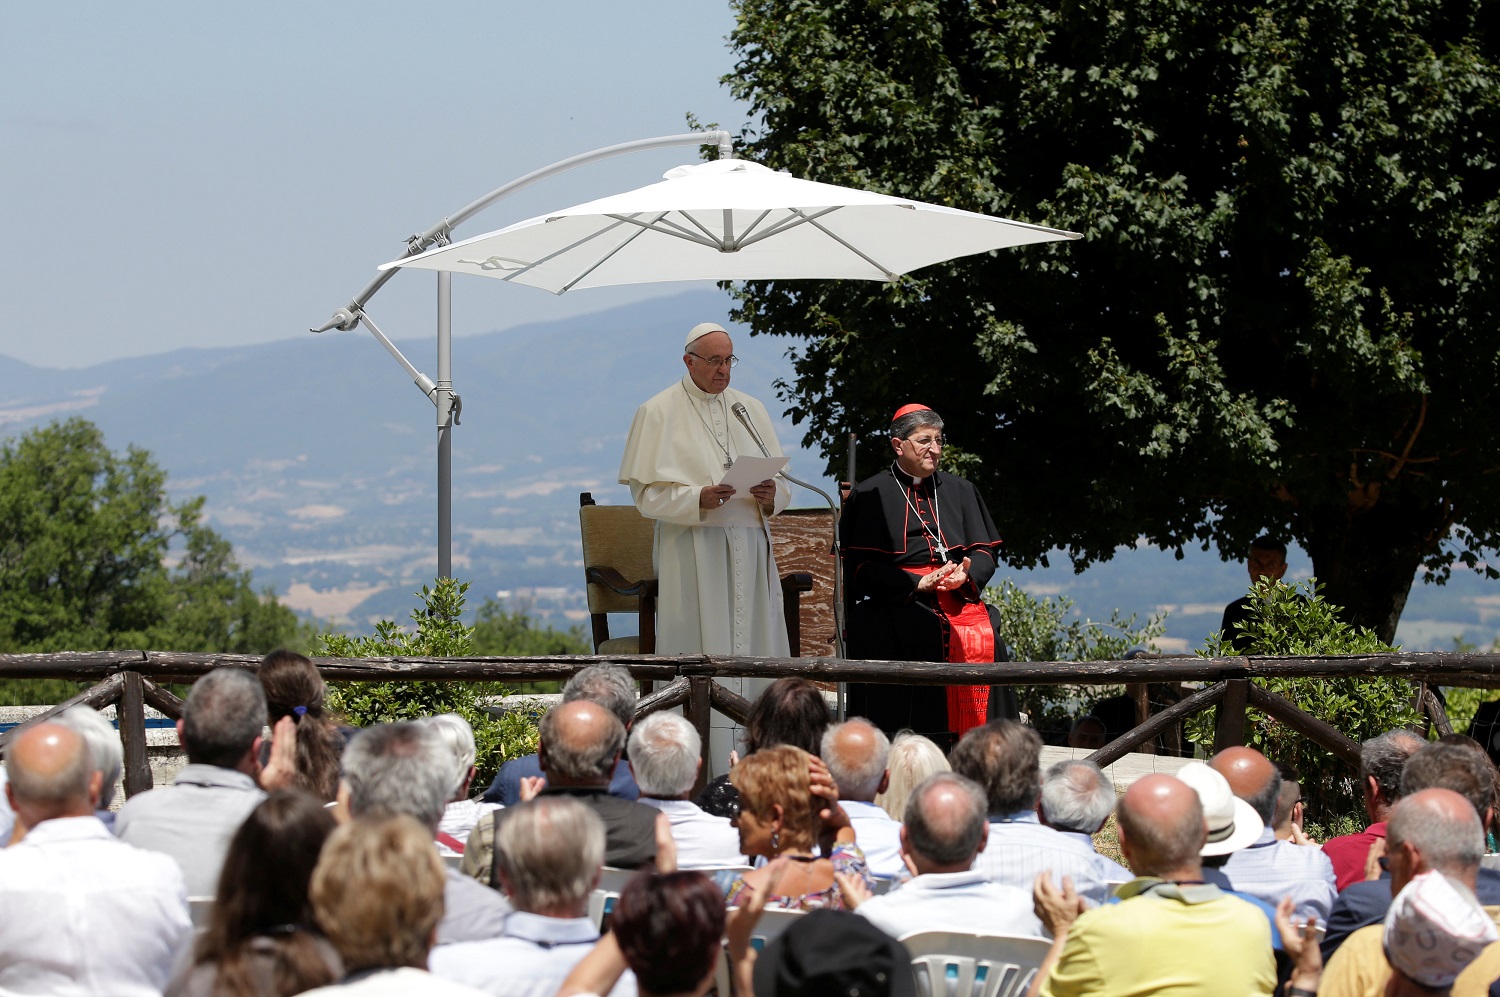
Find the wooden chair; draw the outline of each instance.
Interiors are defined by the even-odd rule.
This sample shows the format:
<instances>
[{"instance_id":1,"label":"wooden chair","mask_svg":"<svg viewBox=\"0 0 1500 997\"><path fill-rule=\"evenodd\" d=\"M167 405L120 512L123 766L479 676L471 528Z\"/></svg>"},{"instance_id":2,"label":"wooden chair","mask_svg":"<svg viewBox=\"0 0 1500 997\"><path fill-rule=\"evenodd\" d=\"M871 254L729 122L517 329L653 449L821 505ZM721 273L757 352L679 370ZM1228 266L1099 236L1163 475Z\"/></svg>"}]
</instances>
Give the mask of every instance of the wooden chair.
<instances>
[{"instance_id":1,"label":"wooden chair","mask_svg":"<svg viewBox=\"0 0 1500 997\"><path fill-rule=\"evenodd\" d=\"M656 649L656 605L658 587L652 555L654 523L640 514L633 505L605 506L597 504L589 492L580 493L580 523L587 596L595 654L654 654ZM800 657L801 641L800 610L801 593L813 590L812 574L791 571L780 578L791 656ZM636 613L640 637L610 638L607 615L611 613Z\"/></svg>"},{"instance_id":2,"label":"wooden chair","mask_svg":"<svg viewBox=\"0 0 1500 997\"><path fill-rule=\"evenodd\" d=\"M1018 997L1026 992L1049 950L1052 942L1044 938L932 931L911 934L900 939L910 952L918 997Z\"/></svg>"},{"instance_id":3,"label":"wooden chair","mask_svg":"<svg viewBox=\"0 0 1500 997\"><path fill-rule=\"evenodd\" d=\"M653 522L640 515L633 505L603 506L596 504L589 492L580 494L580 524L588 606L595 652L602 654L651 654L655 652L655 606L658 588L653 561ZM639 636L610 638L607 617L608 613L635 613L639 622Z\"/></svg>"}]
</instances>

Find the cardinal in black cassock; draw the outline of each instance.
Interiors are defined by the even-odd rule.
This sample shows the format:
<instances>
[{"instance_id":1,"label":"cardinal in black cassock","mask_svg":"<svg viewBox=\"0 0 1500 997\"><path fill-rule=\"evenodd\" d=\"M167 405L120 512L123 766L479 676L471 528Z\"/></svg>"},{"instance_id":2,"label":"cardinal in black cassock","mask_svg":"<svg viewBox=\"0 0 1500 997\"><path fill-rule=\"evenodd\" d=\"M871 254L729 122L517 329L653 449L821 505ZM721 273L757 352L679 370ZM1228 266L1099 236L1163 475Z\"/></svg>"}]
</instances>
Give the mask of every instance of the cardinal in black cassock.
<instances>
[{"instance_id":1,"label":"cardinal in black cassock","mask_svg":"<svg viewBox=\"0 0 1500 997\"><path fill-rule=\"evenodd\" d=\"M942 445L942 419L926 406L912 404L898 409L890 429L895 459L888 469L856 485L843 507L839 531L849 609L847 620L847 652L852 659L966 662L1007 661L1003 643L997 636L998 612L979 597L995 571L1000 537L983 501L970 481L936 470ZM931 737L946 748L956 736L1000 712L1013 713L1014 705L988 701L1009 691L983 687L850 684L847 712L867 718L886 731L908 728Z\"/></svg>"}]
</instances>

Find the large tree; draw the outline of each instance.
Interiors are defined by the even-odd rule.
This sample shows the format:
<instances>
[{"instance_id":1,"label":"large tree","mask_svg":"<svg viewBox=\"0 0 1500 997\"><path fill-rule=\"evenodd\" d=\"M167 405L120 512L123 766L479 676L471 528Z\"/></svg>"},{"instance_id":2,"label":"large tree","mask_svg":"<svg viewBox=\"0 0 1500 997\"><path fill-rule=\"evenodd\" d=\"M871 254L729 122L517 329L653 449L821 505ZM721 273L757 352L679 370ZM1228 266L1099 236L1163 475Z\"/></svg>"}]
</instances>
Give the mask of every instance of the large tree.
<instances>
[{"instance_id":1,"label":"large tree","mask_svg":"<svg viewBox=\"0 0 1500 997\"><path fill-rule=\"evenodd\" d=\"M168 500L165 474L144 450L131 446L123 455L110 451L97 427L81 418L40 428L0 444L0 651L15 652L125 648L263 653L282 645L307 640L294 613L268 594L256 595L249 574L236 564L230 544L202 522L202 498L174 504Z\"/></svg>"},{"instance_id":2,"label":"large tree","mask_svg":"<svg viewBox=\"0 0 1500 997\"><path fill-rule=\"evenodd\" d=\"M797 174L1079 231L1083 240L990 254L930 268L896 284L760 282L741 289L738 314L757 332L797 337L790 410L837 468L847 432L877 433L898 404L917 399L939 409L1002 525L1009 561L1023 567L1063 547L1079 569L1144 536L1167 549L1197 544L1237 559L1259 532L1280 532L1305 546L1331 600L1390 640L1417 569L1440 581L1456 559L1473 566L1500 545L1500 393L1496 239L1500 109L1491 11L1479 0L1066 0L1050 3L1015 0L738 0L731 89L752 108L744 155Z\"/></svg>"}]
</instances>

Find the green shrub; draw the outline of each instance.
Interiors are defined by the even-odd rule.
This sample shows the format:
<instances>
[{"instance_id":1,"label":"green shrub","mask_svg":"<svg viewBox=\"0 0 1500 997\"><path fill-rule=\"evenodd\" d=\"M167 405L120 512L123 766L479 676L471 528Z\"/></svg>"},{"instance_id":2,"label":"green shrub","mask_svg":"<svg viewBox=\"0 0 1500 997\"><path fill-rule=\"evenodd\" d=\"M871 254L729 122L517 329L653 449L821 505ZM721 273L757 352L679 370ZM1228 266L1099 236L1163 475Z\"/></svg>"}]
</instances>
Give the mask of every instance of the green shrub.
<instances>
[{"instance_id":1,"label":"green shrub","mask_svg":"<svg viewBox=\"0 0 1500 997\"><path fill-rule=\"evenodd\" d=\"M1122 659L1131 649L1157 650L1153 641L1165 633L1166 613L1154 614L1142 625L1135 614L1125 617L1116 609L1107 624L1075 617L1073 601L1065 597L1034 598L1008 580L985 590L983 599L998 608L1001 619L999 635L1006 642L1013 661L1081 661ZM1068 731L1074 718L1098 700L1123 693L1124 686L1042 685L1014 687L1022 710L1028 714L1034 727L1045 732Z\"/></svg>"},{"instance_id":2,"label":"green shrub","mask_svg":"<svg viewBox=\"0 0 1500 997\"><path fill-rule=\"evenodd\" d=\"M1352 627L1339 618L1341 608L1325 601L1314 578L1298 586L1262 579L1250 588L1250 617L1235 635L1211 634L1199 655L1216 658L1241 653L1282 656L1316 656L1370 654L1396 651L1369 629ZM1418 715L1411 705L1412 683L1401 678L1273 678L1255 681L1266 690L1279 694L1357 742L1418 721ZM1254 708L1247 711L1246 743L1273 760L1293 764L1302 772L1302 791L1311 820L1324 827L1363 826L1364 816L1355 773L1333 753ZM1186 723L1188 738L1211 751L1217 711L1216 707L1198 714Z\"/></svg>"},{"instance_id":3,"label":"green shrub","mask_svg":"<svg viewBox=\"0 0 1500 997\"><path fill-rule=\"evenodd\" d=\"M538 712L511 711L497 718L484 708L484 700L510 695L509 687L497 682L370 681L332 684L328 699L331 708L357 727L453 712L463 717L473 729L477 748L475 786L487 785L504 761L536 751ZM409 630L389 620L379 621L372 636L352 637L342 634L321 634L318 654L335 657L462 657L472 654L473 629L461 623L468 584L440 577L431 588L425 585L417 595L423 604L411 615L414 626Z\"/></svg>"}]
</instances>

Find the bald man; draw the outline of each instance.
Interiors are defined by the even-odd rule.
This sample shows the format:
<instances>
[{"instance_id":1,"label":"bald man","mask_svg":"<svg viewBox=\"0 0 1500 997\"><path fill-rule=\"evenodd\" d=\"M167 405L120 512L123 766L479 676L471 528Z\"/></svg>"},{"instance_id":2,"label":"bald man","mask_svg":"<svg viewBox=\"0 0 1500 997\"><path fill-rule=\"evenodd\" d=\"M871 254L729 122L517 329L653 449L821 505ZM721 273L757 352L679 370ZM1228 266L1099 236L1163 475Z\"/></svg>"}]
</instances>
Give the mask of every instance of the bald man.
<instances>
[{"instance_id":1,"label":"bald man","mask_svg":"<svg viewBox=\"0 0 1500 997\"><path fill-rule=\"evenodd\" d=\"M988 881L983 872L972 869L975 858L988 843L987 799L983 790L970 779L951 773L939 773L923 781L911 792L899 834L899 845L904 863L914 877L899 888L877 897L870 897L860 878L840 873L838 879L847 904L895 939L920 931L949 931L971 933L980 925L986 933L1042 937L1042 927L1034 912L1031 895L1017 887Z\"/></svg>"},{"instance_id":2,"label":"bald man","mask_svg":"<svg viewBox=\"0 0 1500 997\"><path fill-rule=\"evenodd\" d=\"M539 796L568 796L588 805L602 820L606 829L605 866L632 869L654 866L658 842L671 840L670 820L665 813L641 803L609 795L609 781L626 742L625 727L611 711L589 700L578 700L554 706L540 722L538 755L545 781ZM464 871L499 888L500 884L493 862L494 838L500 825L515 808L507 808L479 819L465 849Z\"/></svg>"},{"instance_id":3,"label":"bald man","mask_svg":"<svg viewBox=\"0 0 1500 997\"><path fill-rule=\"evenodd\" d=\"M874 803L875 796L886 790L889 780L886 765L891 744L884 733L864 718L852 718L845 722L828 727L821 742L821 756L840 790L840 802L851 822L871 873L881 879L897 879L907 874L901 855L900 834L901 824Z\"/></svg>"},{"instance_id":4,"label":"bald man","mask_svg":"<svg viewBox=\"0 0 1500 997\"><path fill-rule=\"evenodd\" d=\"M1386 854L1392 893L1397 895L1417 876L1431 871L1441 872L1473 892L1485 846L1484 832L1478 813L1465 797L1449 789L1435 788L1414 792L1400 799L1389 811L1386 833ZM1353 932L1328 961L1318 991L1319 997L1376 997L1384 994L1392 971L1383 954L1383 924L1373 924ZM1500 975L1500 943L1492 943L1456 978L1451 991L1453 997L1481 997L1489 992L1489 984ZM1486 913L1500 922L1500 907L1485 907Z\"/></svg>"},{"instance_id":5,"label":"bald man","mask_svg":"<svg viewBox=\"0 0 1500 997\"><path fill-rule=\"evenodd\" d=\"M1295 919L1314 917L1325 923L1338 892L1332 863L1320 849L1306 848L1275 838L1274 818L1282 781L1278 768L1261 753L1249 747L1231 747L1217 754L1208 765L1225 777L1234 795L1250 805L1265 826L1258 838L1250 845L1231 854L1221 868L1233 890L1256 897L1275 907L1285 895L1293 898Z\"/></svg>"},{"instance_id":6,"label":"bald man","mask_svg":"<svg viewBox=\"0 0 1500 997\"><path fill-rule=\"evenodd\" d=\"M1269 923L1259 909L1202 881L1200 852L1207 840L1207 828L1198 793L1175 777L1155 774L1138 779L1122 797L1117 809L1120 849L1137 878L1118 889L1119 902L1087 910L1074 891L1057 889L1048 875L1038 875L1034 892L1037 910L1055 940L1030 990L1031 995L1122 995L1154 993L1168 986L1180 993L1224 993L1229 980L1234 994L1271 995L1276 984Z\"/></svg>"},{"instance_id":7,"label":"bald man","mask_svg":"<svg viewBox=\"0 0 1500 997\"><path fill-rule=\"evenodd\" d=\"M81 735L59 725L44 722L21 735L9 746L5 762L7 796L25 836L0 855L0 994L160 995L169 979L175 955L191 935L183 873L170 857L136 848L115 839L94 814L103 782Z\"/></svg>"}]
</instances>

